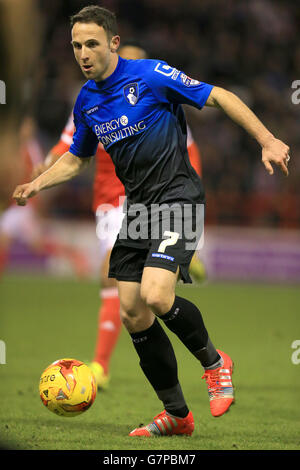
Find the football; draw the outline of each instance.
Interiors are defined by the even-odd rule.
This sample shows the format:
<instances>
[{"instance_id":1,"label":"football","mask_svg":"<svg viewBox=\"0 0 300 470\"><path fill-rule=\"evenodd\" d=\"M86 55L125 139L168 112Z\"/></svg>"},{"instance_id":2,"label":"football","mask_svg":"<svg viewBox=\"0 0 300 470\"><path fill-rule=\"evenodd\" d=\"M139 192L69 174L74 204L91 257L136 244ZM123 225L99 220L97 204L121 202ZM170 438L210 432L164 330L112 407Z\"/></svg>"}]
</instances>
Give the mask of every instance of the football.
<instances>
[{"instance_id":1,"label":"football","mask_svg":"<svg viewBox=\"0 0 300 470\"><path fill-rule=\"evenodd\" d=\"M65 358L55 361L47 367L41 375L39 387L40 396L43 403L47 409L60 416L69 417L73 417L81 414L91 407L96 397L97 389L94 374L86 364L76 359Z\"/></svg>"}]
</instances>

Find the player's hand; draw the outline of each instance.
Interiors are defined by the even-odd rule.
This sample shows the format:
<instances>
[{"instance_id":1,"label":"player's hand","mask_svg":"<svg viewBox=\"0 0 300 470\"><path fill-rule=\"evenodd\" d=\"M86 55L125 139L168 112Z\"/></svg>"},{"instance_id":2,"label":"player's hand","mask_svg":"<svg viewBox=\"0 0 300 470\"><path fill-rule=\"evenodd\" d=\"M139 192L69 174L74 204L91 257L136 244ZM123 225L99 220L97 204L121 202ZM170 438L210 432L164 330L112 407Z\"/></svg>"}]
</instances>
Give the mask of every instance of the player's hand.
<instances>
[{"instance_id":1,"label":"player's hand","mask_svg":"<svg viewBox=\"0 0 300 470\"><path fill-rule=\"evenodd\" d=\"M24 206L27 204L27 200L32 197L36 195L39 191L39 189L36 184L33 180L33 182L21 185L18 185L14 191L13 195L12 197L14 198L18 206Z\"/></svg>"},{"instance_id":2,"label":"player's hand","mask_svg":"<svg viewBox=\"0 0 300 470\"><path fill-rule=\"evenodd\" d=\"M273 137L269 139L262 149L262 161L266 169L270 175L273 175L274 171L271 163L275 163L286 176L289 174L288 169L288 163L290 159L290 155L289 154L290 148L285 144L281 141Z\"/></svg>"}]
</instances>

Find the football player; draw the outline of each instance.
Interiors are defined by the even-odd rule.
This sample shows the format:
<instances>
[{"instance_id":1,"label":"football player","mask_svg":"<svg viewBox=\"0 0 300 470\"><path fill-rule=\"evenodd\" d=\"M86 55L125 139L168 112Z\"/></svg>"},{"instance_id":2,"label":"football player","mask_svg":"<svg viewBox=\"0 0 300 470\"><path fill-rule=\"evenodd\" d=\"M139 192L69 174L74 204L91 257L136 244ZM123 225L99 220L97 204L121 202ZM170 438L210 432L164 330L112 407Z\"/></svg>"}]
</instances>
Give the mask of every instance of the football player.
<instances>
[{"instance_id":1,"label":"football player","mask_svg":"<svg viewBox=\"0 0 300 470\"><path fill-rule=\"evenodd\" d=\"M124 185L127 198L127 210L110 258L109 276L117 280L123 322L131 338L145 376L162 402L164 409L147 425L139 427L130 432L130 436L192 435L194 428L194 419L186 401L178 378L177 363L172 344L161 323L175 333L196 360L195 375L204 369L203 377L207 382L211 414L216 417L226 413L234 401L232 378L233 362L229 355L214 346L207 331L201 312L190 300L176 296L175 288L179 276L185 282L190 282L189 265L203 230L197 216L205 202L202 182L190 163L186 147L187 128L182 104L189 104L201 110L205 105L219 108L257 140L262 149L262 161L269 174L273 174L273 162L288 176L289 147L273 135L247 106L234 94L222 88L198 81L160 60L125 60L117 54L120 42L115 15L108 10L95 6L88 6L71 18L72 43L76 60L88 81L81 89L74 108L75 131L70 149L48 170L31 182L17 187L13 195L19 205L26 205L27 200L42 190L63 182L75 176L87 166L101 141L116 167L116 174ZM149 217L158 207L160 215L149 226ZM134 103L125 96L129 88L135 97ZM135 219L138 207L145 217ZM169 230L164 230L166 221L170 223ZM174 204L182 210L174 211ZM138 234L137 225L142 229ZM179 228L187 226L188 230Z\"/></svg>"}]
</instances>

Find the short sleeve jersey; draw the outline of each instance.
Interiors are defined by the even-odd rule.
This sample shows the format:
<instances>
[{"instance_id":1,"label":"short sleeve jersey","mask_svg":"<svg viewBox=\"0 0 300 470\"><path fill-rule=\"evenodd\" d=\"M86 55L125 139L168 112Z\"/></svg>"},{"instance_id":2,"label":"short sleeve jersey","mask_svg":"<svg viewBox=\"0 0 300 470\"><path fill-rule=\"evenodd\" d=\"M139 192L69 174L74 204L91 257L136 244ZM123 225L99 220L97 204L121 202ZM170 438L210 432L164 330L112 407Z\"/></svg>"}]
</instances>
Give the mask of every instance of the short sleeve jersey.
<instances>
[{"instance_id":1,"label":"short sleeve jersey","mask_svg":"<svg viewBox=\"0 0 300 470\"><path fill-rule=\"evenodd\" d=\"M81 158L93 156L96 152L99 142L110 155L115 166L117 175L124 186L129 205L133 203L142 203L148 206L153 203L192 202L204 202L204 192L201 180L191 165L187 151L187 127L182 104L188 104L200 109L204 106L213 86L193 79L176 69L159 60L126 60L119 57L118 64L114 72L106 79L100 82L88 81L81 89L74 108L74 120L75 130L70 152Z\"/></svg>"}]
</instances>

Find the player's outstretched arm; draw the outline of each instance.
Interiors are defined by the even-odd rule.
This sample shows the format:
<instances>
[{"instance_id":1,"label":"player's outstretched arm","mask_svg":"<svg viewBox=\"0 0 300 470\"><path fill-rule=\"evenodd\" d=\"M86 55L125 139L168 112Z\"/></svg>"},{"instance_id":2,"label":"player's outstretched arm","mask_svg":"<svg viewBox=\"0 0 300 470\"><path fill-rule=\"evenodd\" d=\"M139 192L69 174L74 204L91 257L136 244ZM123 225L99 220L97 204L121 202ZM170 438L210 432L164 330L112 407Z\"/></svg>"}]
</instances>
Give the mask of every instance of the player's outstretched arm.
<instances>
[{"instance_id":1,"label":"player's outstretched arm","mask_svg":"<svg viewBox=\"0 0 300 470\"><path fill-rule=\"evenodd\" d=\"M27 199L33 197L41 190L49 188L67 181L78 175L90 162L91 158L80 158L67 151L63 156L56 161L51 167L31 182L22 185L18 185L13 193L13 197L18 205L23 206L27 204Z\"/></svg>"},{"instance_id":2,"label":"player's outstretched arm","mask_svg":"<svg viewBox=\"0 0 300 470\"><path fill-rule=\"evenodd\" d=\"M208 99L206 105L220 108L235 122L244 128L251 136L255 138L262 148L262 161L266 169L271 176L274 173L272 163L276 164L287 177L288 175L288 170L287 166L289 159L289 148L285 143L280 140L275 138L272 134L242 100L241 100L233 93L219 87L214 87L212 90Z\"/></svg>"},{"instance_id":3,"label":"player's outstretched arm","mask_svg":"<svg viewBox=\"0 0 300 470\"><path fill-rule=\"evenodd\" d=\"M34 179L36 178L47 170L62 156L64 152L62 154L58 155L51 152L49 152L44 161L35 166L32 171L31 178Z\"/></svg>"}]
</instances>

